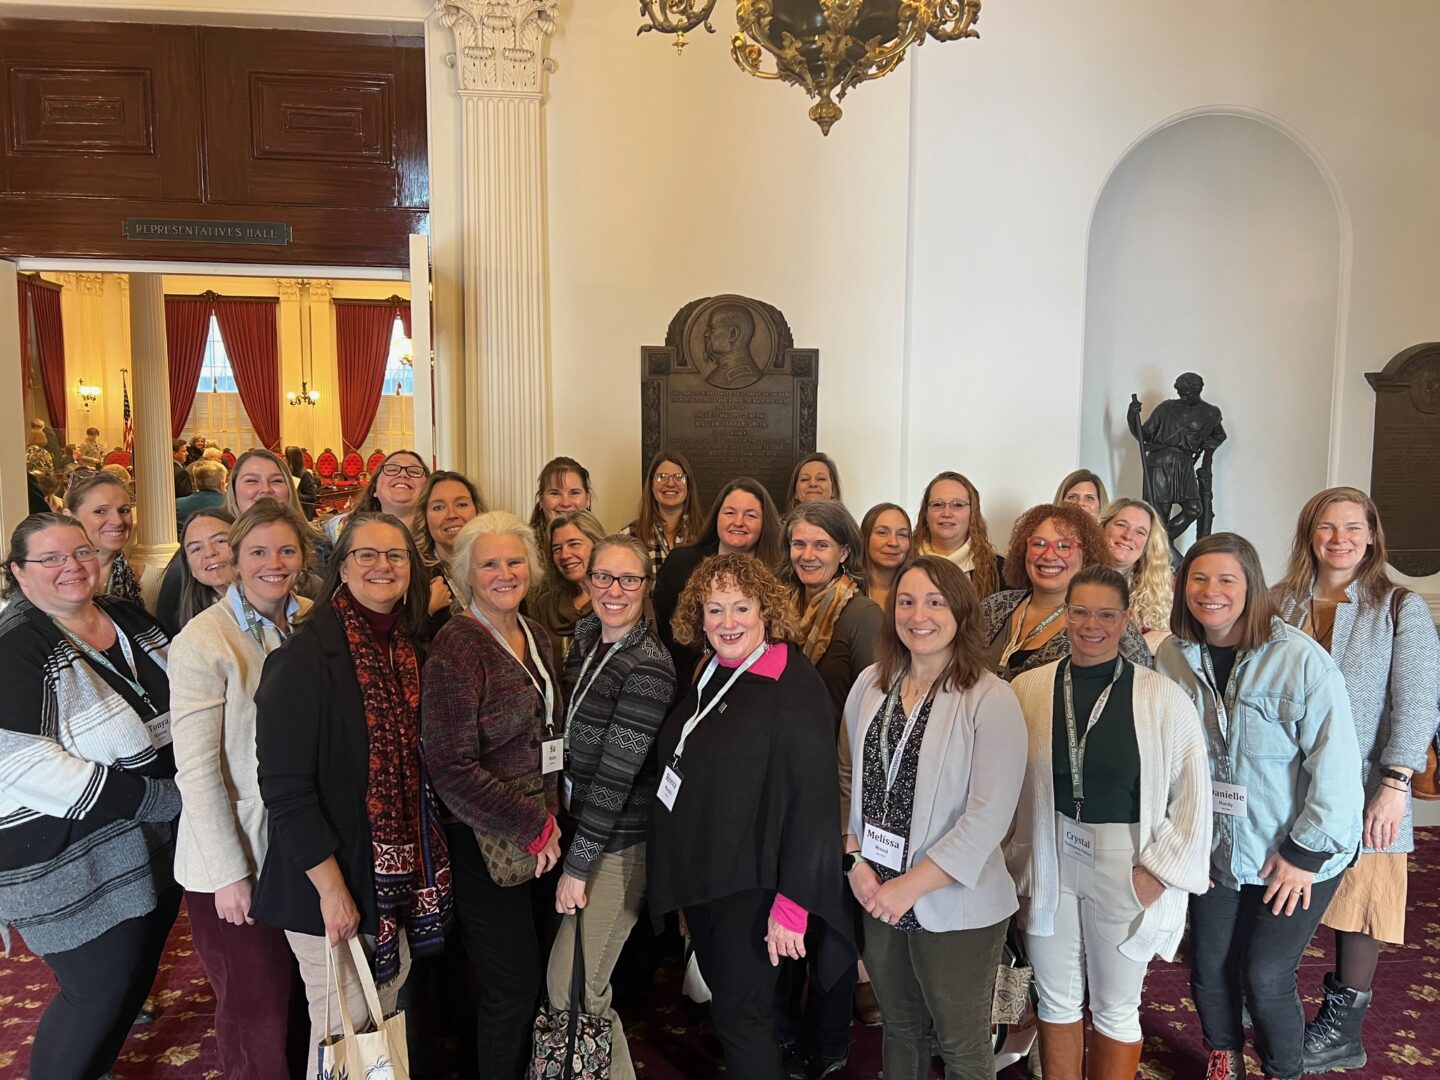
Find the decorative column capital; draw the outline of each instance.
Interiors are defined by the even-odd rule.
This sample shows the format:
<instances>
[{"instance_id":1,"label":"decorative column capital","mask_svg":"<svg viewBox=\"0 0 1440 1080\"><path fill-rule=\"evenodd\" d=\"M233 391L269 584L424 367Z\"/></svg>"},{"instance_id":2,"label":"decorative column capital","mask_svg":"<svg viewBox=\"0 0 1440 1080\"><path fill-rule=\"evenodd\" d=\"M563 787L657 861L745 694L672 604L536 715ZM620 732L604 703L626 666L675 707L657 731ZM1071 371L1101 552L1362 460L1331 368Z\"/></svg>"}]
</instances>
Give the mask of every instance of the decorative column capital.
<instances>
[{"instance_id":1,"label":"decorative column capital","mask_svg":"<svg viewBox=\"0 0 1440 1080\"><path fill-rule=\"evenodd\" d=\"M460 93L540 97L543 73L554 71L554 63L546 54L548 38L555 32L558 0L433 0L441 20L455 35L456 53L446 59L457 69Z\"/></svg>"},{"instance_id":2,"label":"decorative column capital","mask_svg":"<svg viewBox=\"0 0 1440 1080\"><path fill-rule=\"evenodd\" d=\"M276 278L275 283L279 298L283 301L298 301L300 297L300 279Z\"/></svg>"},{"instance_id":3,"label":"decorative column capital","mask_svg":"<svg viewBox=\"0 0 1440 1080\"><path fill-rule=\"evenodd\" d=\"M98 296L104 295L104 275L100 273L83 272L75 274L77 290L81 295Z\"/></svg>"},{"instance_id":4,"label":"decorative column capital","mask_svg":"<svg viewBox=\"0 0 1440 1080\"><path fill-rule=\"evenodd\" d=\"M309 279L306 283L308 290L308 296L311 301L323 303L329 303L332 299L335 286L334 281L325 279Z\"/></svg>"}]
</instances>

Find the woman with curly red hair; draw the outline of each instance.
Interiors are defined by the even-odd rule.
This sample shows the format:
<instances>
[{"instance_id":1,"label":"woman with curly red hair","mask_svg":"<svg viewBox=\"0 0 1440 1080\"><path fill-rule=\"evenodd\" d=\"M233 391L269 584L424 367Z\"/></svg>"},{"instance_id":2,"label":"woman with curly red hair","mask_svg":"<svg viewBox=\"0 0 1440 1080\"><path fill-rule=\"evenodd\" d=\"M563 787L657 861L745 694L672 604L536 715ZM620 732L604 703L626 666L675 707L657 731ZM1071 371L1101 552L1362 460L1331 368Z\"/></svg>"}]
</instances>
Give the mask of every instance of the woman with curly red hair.
<instances>
[{"instance_id":1,"label":"woman with curly red hair","mask_svg":"<svg viewBox=\"0 0 1440 1080\"><path fill-rule=\"evenodd\" d=\"M821 918L828 929L816 967L819 984L830 987L855 961L851 920L842 892L838 767L833 703L817 672L796 645L788 591L760 560L737 553L707 557L690 577L676 606L672 630L681 644L705 643L710 659L663 726L657 741L661 776L647 853L648 891L654 916L682 908L700 966L712 992L712 1019L730 1074L753 1080L780 1080L783 1074L773 1023L777 968L782 958L803 958L808 919Z\"/></svg>"},{"instance_id":2,"label":"woman with curly red hair","mask_svg":"<svg viewBox=\"0 0 1440 1080\"><path fill-rule=\"evenodd\" d=\"M1003 572L1008 589L983 598L982 607L991 666L1007 682L1022 672L1046 665L1069 655L1070 643L1064 614L1069 583L1080 570L1090 564L1110 565L1111 553L1096 519L1076 505L1041 504L1026 511L1014 525ZM1120 652L1130 663L1148 668L1155 666L1145 640L1132 624L1127 626L1120 642Z\"/></svg>"}]
</instances>

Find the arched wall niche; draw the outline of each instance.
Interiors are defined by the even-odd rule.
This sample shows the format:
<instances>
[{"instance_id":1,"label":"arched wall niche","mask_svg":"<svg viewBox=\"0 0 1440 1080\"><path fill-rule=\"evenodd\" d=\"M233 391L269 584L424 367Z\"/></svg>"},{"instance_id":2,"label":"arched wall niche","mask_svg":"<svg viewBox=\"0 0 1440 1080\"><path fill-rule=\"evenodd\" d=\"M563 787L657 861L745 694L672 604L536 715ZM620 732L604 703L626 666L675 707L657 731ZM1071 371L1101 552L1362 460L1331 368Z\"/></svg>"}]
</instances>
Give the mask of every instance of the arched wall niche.
<instances>
[{"instance_id":1,"label":"arched wall niche","mask_svg":"<svg viewBox=\"0 0 1440 1080\"><path fill-rule=\"evenodd\" d=\"M1136 392L1148 411L1173 393L1172 383L1181 372L1196 371L1206 379L1205 398L1223 408L1228 439L1215 458L1215 529L1241 532L1255 543L1271 578L1283 567L1297 508L1332 475L1332 419L1339 411L1335 388L1349 265L1349 224L1337 183L1318 154L1274 116L1238 109L1196 111L1166 120L1136 141L1118 161L1097 196L1088 242L1082 410L1081 460L1109 477L1117 494L1141 492L1140 452L1126 425L1126 405Z\"/></svg>"}]
</instances>

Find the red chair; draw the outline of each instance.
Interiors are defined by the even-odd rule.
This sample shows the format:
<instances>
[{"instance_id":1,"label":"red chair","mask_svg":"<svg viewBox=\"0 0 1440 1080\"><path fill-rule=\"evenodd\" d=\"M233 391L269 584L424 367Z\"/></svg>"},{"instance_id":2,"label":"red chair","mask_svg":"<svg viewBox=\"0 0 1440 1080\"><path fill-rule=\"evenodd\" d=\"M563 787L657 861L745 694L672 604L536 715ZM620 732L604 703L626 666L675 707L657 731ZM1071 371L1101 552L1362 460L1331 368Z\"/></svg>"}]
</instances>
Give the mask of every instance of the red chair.
<instances>
[{"instance_id":1,"label":"red chair","mask_svg":"<svg viewBox=\"0 0 1440 1080\"><path fill-rule=\"evenodd\" d=\"M303 467L307 470L313 470L314 466L314 461L312 456L308 450L302 450L302 459Z\"/></svg>"},{"instance_id":2,"label":"red chair","mask_svg":"<svg viewBox=\"0 0 1440 1080\"><path fill-rule=\"evenodd\" d=\"M322 452L316 461L315 470L324 483L330 483L335 479L339 469L339 461L331 449L327 447Z\"/></svg>"},{"instance_id":3,"label":"red chair","mask_svg":"<svg viewBox=\"0 0 1440 1080\"><path fill-rule=\"evenodd\" d=\"M132 455L124 450L117 449L111 451L106 454L103 460L104 465L118 464L129 470L132 464Z\"/></svg>"},{"instance_id":4,"label":"red chair","mask_svg":"<svg viewBox=\"0 0 1440 1080\"><path fill-rule=\"evenodd\" d=\"M360 475L363 469L363 461L357 452L351 451L345 457L341 466L341 470L346 481L358 484Z\"/></svg>"},{"instance_id":5,"label":"red chair","mask_svg":"<svg viewBox=\"0 0 1440 1080\"><path fill-rule=\"evenodd\" d=\"M227 469L233 471L237 459L235 454L228 447L222 451L221 458Z\"/></svg>"},{"instance_id":6,"label":"red chair","mask_svg":"<svg viewBox=\"0 0 1440 1080\"><path fill-rule=\"evenodd\" d=\"M370 457L366 463L365 470L368 474L373 475L380 467L384 461L386 456L384 452L377 449Z\"/></svg>"}]
</instances>

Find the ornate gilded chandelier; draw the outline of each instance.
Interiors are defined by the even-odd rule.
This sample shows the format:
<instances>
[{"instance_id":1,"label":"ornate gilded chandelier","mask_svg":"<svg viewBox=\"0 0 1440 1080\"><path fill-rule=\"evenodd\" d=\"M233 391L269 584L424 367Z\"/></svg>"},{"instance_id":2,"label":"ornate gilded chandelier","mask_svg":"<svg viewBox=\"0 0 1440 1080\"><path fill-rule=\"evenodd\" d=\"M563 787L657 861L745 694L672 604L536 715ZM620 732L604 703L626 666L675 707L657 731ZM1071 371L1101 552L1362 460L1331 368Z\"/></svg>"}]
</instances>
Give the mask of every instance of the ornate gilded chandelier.
<instances>
[{"instance_id":1,"label":"ornate gilded chandelier","mask_svg":"<svg viewBox=\"0 0 1440 1080\"><path fill-rule=\"evenodd\" d=\"M889 74L904 58L910 46L923 44L927 35L941 41L975 37L981 0L735 0L738 30L731 41L731 54L741 69L759 78L775 79L799 86L816 101L808 113L826 135L843 113L838 103L853 86ZM676 36L676 52L684 50L687 32L700 27L713 34L710 18L718 0L640 0L642 14L650 21L636 33L655 30ZM775 70L762 70L763 54L773 57Z\"/></svg>"}]
</instances>

